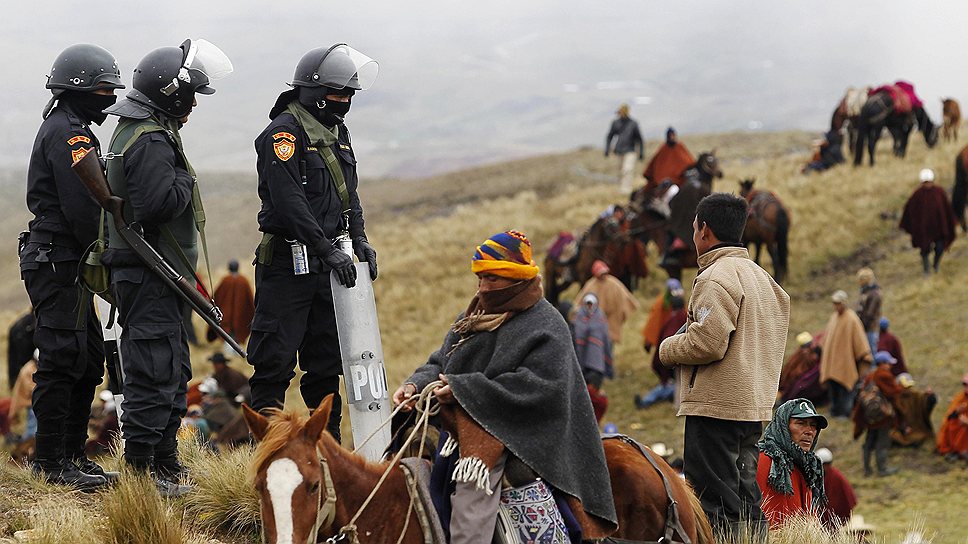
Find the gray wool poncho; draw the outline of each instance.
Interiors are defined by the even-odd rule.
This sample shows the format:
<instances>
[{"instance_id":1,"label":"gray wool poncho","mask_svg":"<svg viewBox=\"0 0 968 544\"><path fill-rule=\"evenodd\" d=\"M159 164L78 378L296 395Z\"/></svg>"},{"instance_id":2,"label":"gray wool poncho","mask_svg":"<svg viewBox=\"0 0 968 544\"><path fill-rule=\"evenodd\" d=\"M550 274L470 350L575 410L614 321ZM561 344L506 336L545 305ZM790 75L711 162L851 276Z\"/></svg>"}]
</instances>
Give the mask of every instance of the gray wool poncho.
<instances>
[{"instance_id":1,"label":"gray wool poncho","mask_svg":"<svg viewBox=\"0 0 968 544\"><path fill-rule=\"evenodd\" d=\"M416 384L420 391L442 373L446 375L458 403L476 422L553 487L580 500L586 513L616 523L616 516L601 438L567 325L557 310L542 298L533 307L514 315L494 331L473 333L454 349L461 336L450 330L441 346L407 381Z\"/></svg>"}]
</instances>

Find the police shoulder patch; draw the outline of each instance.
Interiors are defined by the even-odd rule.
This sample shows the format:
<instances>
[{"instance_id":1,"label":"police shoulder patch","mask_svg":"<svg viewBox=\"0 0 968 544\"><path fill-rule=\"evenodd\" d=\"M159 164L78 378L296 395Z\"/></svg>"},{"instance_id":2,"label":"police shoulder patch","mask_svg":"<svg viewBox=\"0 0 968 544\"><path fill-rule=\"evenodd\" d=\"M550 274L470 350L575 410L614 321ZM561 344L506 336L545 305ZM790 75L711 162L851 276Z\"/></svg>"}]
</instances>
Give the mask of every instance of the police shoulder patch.
<instances>
[{"instance_id":1,"label":"police shoulder patch","mask_svg":"<svg viewBox=\"0 0 968 544\"><path fill-rule=\"evenodd\" d=\"M276 155L281 161L288 161L293 156L295 149L295 143L286 139L280 139L273 143L273 148Z\"/></svg>"},{"instance_id":2,"label":"police shoulder patch","mask_svg":"<svg viewBox=\"0 0 968 544\"><path fill-rule=\"evenodd\" d=\"M81 135L76 135L67 140L67 145L72 146L79 142L87 144L91 144L91 140L89 137Z\"/></svg>"},{"instance_id":3,"label":"police shoulder patch","mask_svg":"<svg viewBox=\"0 0 968 544\"><path fill-rule=\"evenodd\" d=\"M287 139L294 142L296 139L294 135L288 132L279 132L272 135L273 140Z\"/></svg>"},{"instance_id":4,"label":"police shoulder patch","mask_svg":"<svg viewBox=\"0 0 968 544\"><path fill-rule=\"evenodd\" d=\"M87 153L88 153L94 148L82 148L75 150L71 150L71 154L72 162L75 163L79 161L85 157Z\"/></svg>"}]
</instances>

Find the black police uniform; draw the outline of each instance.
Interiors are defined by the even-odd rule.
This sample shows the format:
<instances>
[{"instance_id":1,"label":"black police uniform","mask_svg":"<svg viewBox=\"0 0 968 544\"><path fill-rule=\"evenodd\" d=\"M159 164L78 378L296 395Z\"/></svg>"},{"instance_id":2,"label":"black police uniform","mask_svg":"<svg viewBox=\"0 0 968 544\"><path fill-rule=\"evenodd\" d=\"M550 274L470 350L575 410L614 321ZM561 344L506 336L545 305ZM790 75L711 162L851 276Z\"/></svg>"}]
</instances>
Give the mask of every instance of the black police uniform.
<instances>
[{"instance_id":1,"label":"black police uniform","mask_svg":"<svg viewBox=\"0 0 968 544\"><path fill-rule=\"evenodd\" d=\"M100 209L70 166L92 148L100 154L100 144L86 122L72 110L69 102L61 101L41 125L32 150L28 168L26 202L34 217L29 224L30 237L22 241L20 252L20 267L36 320L34 340L40 352L32 401L38 427L36 441L37 459L82 458L87 436L87 427L96 387L101 383L104 371L103 338L91 297L78 283L78 263L84 250L97 239Z\"/></svg>"},{"instance_id":2,"label":"black police uniform","mask_svg":"<svg viewBox=\"0 0 968 544\"><path fill-rule=\"evenodd\" d=\"M257 252L255 282L255 312L248 347L249 361L255 369L250 381L253 409L283 406L286 391L293 377L298 353L299 365L306 373L300 381L300 392L307 406L312 410L330 393L336 394L328 429L338 440L340 422L339 383L342 367L330 281L330 268L323 263L319 250L344 230L342 200L323 159L293 115L285 111L277 115L255 141L259 180L258 191L262 204L258 217L261 232L272 234L271 241ZM338 139L330 146L342 170L349 198L349 232L352 239L365 238L363 212L357 192L358 176L349 133L344 124L338 124ZM289 240L297 240L305 245L308 254L309 274L294 275L292 249ZM264 258L268 246L272 259Z\"/></svg>"},{"instance_id":3,"label":"black police uniform","mask_svg":"<svg viewBox=\"0 0 968 544\"><path fill-rule=\"evenodd\" d=\"M121 349L125 398L121 420L125 446L125 459L138 468L162 459L175 459L177 443L176 434L186 410L187 383L191 377L189 351L183 319L185 303L154 273L147 269L112 226L108 247L102 260L111 267L111 285L119 307L119 322L122 327ZM179 149L175 122L155 112L151 118L138 119L122 116L112 139L111 150L114 157L108 161L108 179L112 192L125 199L125 219L141 224L146 240L186 277L191 277L197 255L192 193L195 181ZM143 133L125 148L139 126L155 130ZM177 241L178 249L171 246L170 239ZM165 229L173 236L168 239Z\"/></svg>"}]
</instances>

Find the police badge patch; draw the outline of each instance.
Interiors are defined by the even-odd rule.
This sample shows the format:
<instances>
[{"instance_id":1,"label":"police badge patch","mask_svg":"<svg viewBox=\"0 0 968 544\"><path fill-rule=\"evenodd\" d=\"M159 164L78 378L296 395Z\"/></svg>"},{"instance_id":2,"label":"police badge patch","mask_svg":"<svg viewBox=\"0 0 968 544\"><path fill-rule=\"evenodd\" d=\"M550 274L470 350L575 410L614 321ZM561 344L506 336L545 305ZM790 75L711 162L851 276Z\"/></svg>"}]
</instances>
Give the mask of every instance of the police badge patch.
<instances>
[{"instance_id":1,"label":"police badge patch","mask_svg":"<svg viewBox=\"0 0 968 544\"><path fill-rule=\"evenodd\" d=\"M285 132L280 132L273 135L273 139L276 140L273 144L274 152L279 159L283 161L288 161L293 156L295 149L295 138L291 133Z\"/></svg>"},{"instance_id":2,"label":"police badge patch","mask_svg":"<svg viewBox=\"0 0 968 544\"><path fill-rule=\"evenodd\" d=\"M83 159L86 155L93 148L83 148L76 150L71 150L71 154L72 162L75 163Z\"/></svg>"}]
</instances>

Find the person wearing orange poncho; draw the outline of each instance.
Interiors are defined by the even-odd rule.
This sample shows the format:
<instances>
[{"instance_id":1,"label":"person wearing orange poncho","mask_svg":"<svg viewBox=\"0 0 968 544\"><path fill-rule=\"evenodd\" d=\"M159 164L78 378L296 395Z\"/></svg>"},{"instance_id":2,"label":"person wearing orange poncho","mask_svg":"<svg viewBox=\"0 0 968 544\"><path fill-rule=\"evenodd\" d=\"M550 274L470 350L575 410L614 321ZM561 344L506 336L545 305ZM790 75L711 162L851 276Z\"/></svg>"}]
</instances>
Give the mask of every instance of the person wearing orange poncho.
<instances>
[{"instance_id":1,"label":"person wearing orange poncho","mask_svg":"<svg viewBox=\"0 0 968 544\"><path fill-rule=\"evenodd\" d=\"M250 327L254 313L254 302L252 289L248 280L239 274L239 263L235 260L231 260L228 265L229 275L222 279L215 291L214 296L215 303L223 311L223 318L221 325L233 338L241 344L245 343L250 333ZM207 334L208 341L213 341L216 337L215 331L210 327Z\"/></svg>"},{"instance_id":2,"label":"person wearing orange poncho","mask_svg":"<svg viewBox=\"0 0 968 544\"><path fill-rule=\"evenodd\" d=\"M643 173L643 177L647 179L646 188L652 188L657 186L667 179L672 180L677 185L681 184L680 176L685 169L696 163L695 158L682 143L678 141L676 132L673 127L669 127L666 132L666 142L657 149Z\"/></svg>"},{"instance_id":3,"label":"person wearing orange poncho","mask_svg":"<svg viewBox=\"0 0 968 544\"><path fill-rule=\"evenodd\" d=\"M956 395L945 412L945 418L937 437L937 451L949 460L968 459L968 372L962 378L963 390Z\"/></svg>"}]
</instances>

